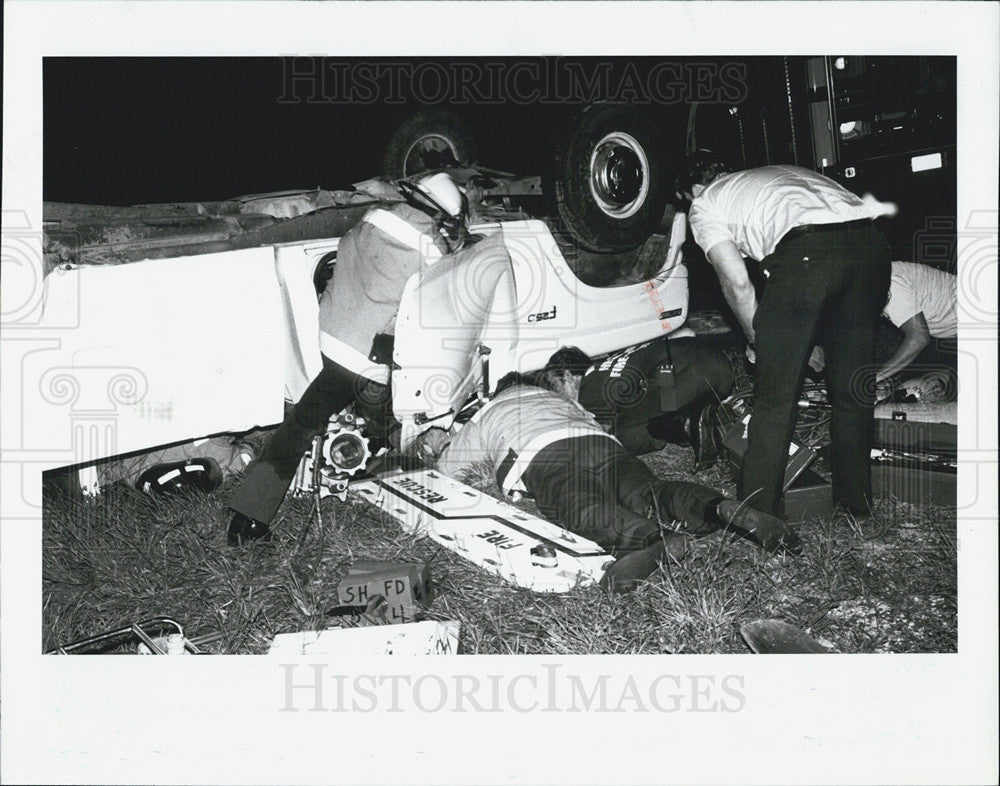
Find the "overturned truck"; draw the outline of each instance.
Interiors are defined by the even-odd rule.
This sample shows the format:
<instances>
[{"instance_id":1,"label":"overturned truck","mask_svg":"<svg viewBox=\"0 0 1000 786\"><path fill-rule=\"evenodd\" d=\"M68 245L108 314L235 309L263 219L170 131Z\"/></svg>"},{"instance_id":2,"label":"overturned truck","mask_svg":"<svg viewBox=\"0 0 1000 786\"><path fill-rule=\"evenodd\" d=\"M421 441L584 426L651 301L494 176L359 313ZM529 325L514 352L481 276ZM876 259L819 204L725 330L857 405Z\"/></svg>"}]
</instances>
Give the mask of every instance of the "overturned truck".
<instances>
[{"instance_id":1,"label":"overturned truck","mask_svg":"<svg viewBox=\"0 0 1000 786\"><path fill-rule=\"evenodd\" d=\"M44 416L52 440L64 435L67 415L72 423L65 463L81 467L81 484L87 493L96 493L105 461L280 423L287 402L297 400L321 367L317 301L335 265L339 238L369 210L403 198L397 182L375 178L347 191L314 190L247 196L218 202L107 208L45 203L46 291L41 326L58 338L58 348L41 355ZM533 217L525 208L540 193L540 181L469 165L446 167L468 196L475 243L414 274L406 285L396 319L390 378L392 410L399 427L394 446L404 449L429 427L454 428L490 397L503 374L540 368L557 348L574 343L595 358L659 336L682 334L688 310L688 282L680 251L686 231L684 215L663 215L663 201L656 197L656 222L649 217L649 174L625 137L606 134L596 141L593 176L613 191L595 191L603 219L633 223L639 205L647 205L641 239L631 228L624 249L595 251L580 244L565 223ZM370 446L364 419L349 410L336 415L302 460L294 488L298 493L345 495L350 487L415 531L433 538L513 582L540 590L559 591L598 580L611 557L595 544L427 469L402 470ZM181 461L174 472L184 473L192 462Z\"/></svg>"}]
</instances>

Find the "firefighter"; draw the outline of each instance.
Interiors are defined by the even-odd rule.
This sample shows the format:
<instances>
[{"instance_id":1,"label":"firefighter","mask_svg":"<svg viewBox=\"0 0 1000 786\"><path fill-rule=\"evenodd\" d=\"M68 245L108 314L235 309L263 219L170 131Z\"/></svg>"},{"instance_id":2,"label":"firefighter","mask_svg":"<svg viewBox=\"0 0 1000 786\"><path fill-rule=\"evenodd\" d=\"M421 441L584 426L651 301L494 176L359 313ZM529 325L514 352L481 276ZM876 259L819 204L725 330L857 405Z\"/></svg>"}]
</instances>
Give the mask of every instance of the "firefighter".
<instances>
[{"instance_id":1,"label":"firefighter","mask_svg":"<svg viewBox=\"0 0 1000 786\"><path fill-rule=\"evenodd\" d=\"M694 483L657 479L643 462L632 456L579 404L563 395L537 386L533 379L512 371L498 382L496 395L449 441L445 431L433 428L418 438L418 455L452 477L484 464L495 468L496 481L504 491L527 490L534 498L544 516L597 543L618 558L606 573L603 586L614 591L628 590L650 575L669 555L677 556L685 549L685 535L703 535L726 528L775 553L798 553L798 537L782 521L725 498L720 492ZM682 532L663 527L676 522Z\"/></svg>"},{"instance_id":2,"label":"firefighter","mask_svg":"<svg viewBox=\"0 0 1000 786\"><path fill-rule=\"evenodd\" d=\"M783 516L782 483L796 415L798 391L818 338L825 350L828 392L832 406L831 433L831 466L834 501L858 516L870 514L871 488L869 457L873 431L875 330L889 287L890 251L873 218L895 213L895 205L879 203L872 196L859 197L823 175L795 166L768 166L733 173L716 154L701 151L690 156L678 187L691 202L688 219L695 239L717 273L726 300L747 336L748 354L755 354L754 407L738 489L739 496L764 513ZM767 282L759 305L743 258L758 261Z\"/></svg>"},{"instance_id":3,"label":"firefighter","mask_svg":"<svg viewBox=\"0 0 1000 786\"><path fill-rule=\"evenodd\" d=\"M330 417L355 402L364 409L376 436L391 416L388 388L390 353L379 347L375 336L392 332L404 285L413 273L462 248L467 234L467 204L461 191L446 173L436 173L411 184L400 184L406 202L373 208L340 239L334 272L319 301L320 346L323 368L269 440L258 460L252 464L227 505L234 512L227 532L230 546L270 537L270 525L311 440L325 428Z\"/></svg>"},{"instance_id":4,"label":"firefighter","mask_svg":"<svg viewBox=\"0 0 1000 786\"><path fill-rule=\"evenodd\" d=\"M723 352L695 336L670 339L658 339L634 346L613 355L596 364L579 348L571 346L561 348L552 355L541 374L545 386L578 401L634 455L661 450L667 442L690 445L694 453L695 472L705 469L719 458L712 431L716 406L728 395L735 381L731 366Z\"/></svg>"}]
</instances>

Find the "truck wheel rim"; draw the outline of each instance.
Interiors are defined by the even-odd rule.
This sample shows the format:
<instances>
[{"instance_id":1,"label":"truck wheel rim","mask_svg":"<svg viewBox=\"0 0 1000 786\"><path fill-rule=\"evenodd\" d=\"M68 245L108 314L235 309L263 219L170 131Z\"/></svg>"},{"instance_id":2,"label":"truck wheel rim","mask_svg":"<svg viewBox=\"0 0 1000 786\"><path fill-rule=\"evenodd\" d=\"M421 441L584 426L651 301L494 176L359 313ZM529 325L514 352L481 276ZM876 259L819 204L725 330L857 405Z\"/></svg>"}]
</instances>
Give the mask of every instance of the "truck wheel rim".
<instances>
[{"instance_id":1,"label":"truck wheel rim","mask_svg":"<svg viewBox=\"0 0 1000 786\"><path fill-rule=\"evenodd\" d=\"M642 145L631 135L621 132L612 132L604 137L594 146L590 164L590 189L595 202L605 214L617 219L627 218L635 214L643 205L649 190L649 162Z\"/></svg>"},{"instance_id":2,"label":"truck wheel rim","mask_svg":"<svg viewBox=\"0 0 1000 786\"><path fill-rule=\"evenodd\" d=\"M450 152L452 157L457 161L459 157L457 148L447 137L436 134L429 134L419 138L407 149L404 159L404 177L408 177L425 171L424 156L429 153L440 154Z\"/></svg>"}]
</instances>

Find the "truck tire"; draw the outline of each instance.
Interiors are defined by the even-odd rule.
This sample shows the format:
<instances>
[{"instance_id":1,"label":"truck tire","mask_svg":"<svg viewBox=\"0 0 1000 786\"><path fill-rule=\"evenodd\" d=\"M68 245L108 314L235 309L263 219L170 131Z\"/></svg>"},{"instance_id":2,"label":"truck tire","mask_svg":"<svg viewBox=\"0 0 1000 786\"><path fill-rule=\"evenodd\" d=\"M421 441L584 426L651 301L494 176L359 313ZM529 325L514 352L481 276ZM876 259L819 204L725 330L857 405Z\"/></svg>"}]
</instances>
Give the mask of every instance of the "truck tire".
<instances>
[{"instance_id":1,"label":"truck tire","mask_svg":"<svg viewBox=\"0 0 1000 786\"><path fill-rule=\"evenodd\" d=\"M383 167L384 176L390 180L409 178L424 171L442 168L449 165L469 165L475 161L477 153L474 135L468 125L456 113L439 109L429 109L421 111L404 121L394 132L387 146Z\"/></svg>"},{"instance_id":2,"label":"truck tire","mask_svg":"<svg viewBox=\"0 0 1000 786\"><path fill-rule=\"evenodd\" d=\"M566 230L586 249L597 252L618 252L632 249L643 243L658 227L669 196L664 148L658 129L647 116L634 108L608 105L594 105L581 112L554 151L552 181L556 209Z\"/></svg>"}]
</instances>

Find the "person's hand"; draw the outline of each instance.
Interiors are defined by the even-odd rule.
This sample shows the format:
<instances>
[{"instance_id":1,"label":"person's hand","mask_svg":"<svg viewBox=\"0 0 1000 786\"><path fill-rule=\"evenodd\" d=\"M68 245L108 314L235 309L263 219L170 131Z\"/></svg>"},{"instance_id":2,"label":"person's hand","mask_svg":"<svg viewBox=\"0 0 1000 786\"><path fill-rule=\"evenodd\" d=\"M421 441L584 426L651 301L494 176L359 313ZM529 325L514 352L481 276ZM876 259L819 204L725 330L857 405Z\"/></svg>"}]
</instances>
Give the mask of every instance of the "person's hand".
<instances>
[{"instance_id":1,"label":"person's hand","mask_svg":"<svg viewBox=\"0 0 1000 786\"><path fill-rule=\"evenodd\" d=\"M894 391L894 386L890 378L877 382L876 386L875 401L880 402L884 401L890 398Z\"/></svg>"},{"instance_id":2,"label":"person's hand","mask_svg":"<svg viewBox=\"0 0 1000 786\"><path fill-rule=\"evenodd\" d=\"M756 355L754 347L748 343L745 350L745 355L748 362L752 365L756 365Z\"/></svg>"},{"instance_id":3,"label":"person's hand","mask_svg":"<svg viewBox=\"0 0 1000 786\"><path fill-rule=\"evenodd\" d=\"M898 204L890 202L882 202L870 193L865 193L862 197L862 201L868 212L870 218L885 217L895 217L898 213Z\"/></svg>"}]
</instances>

